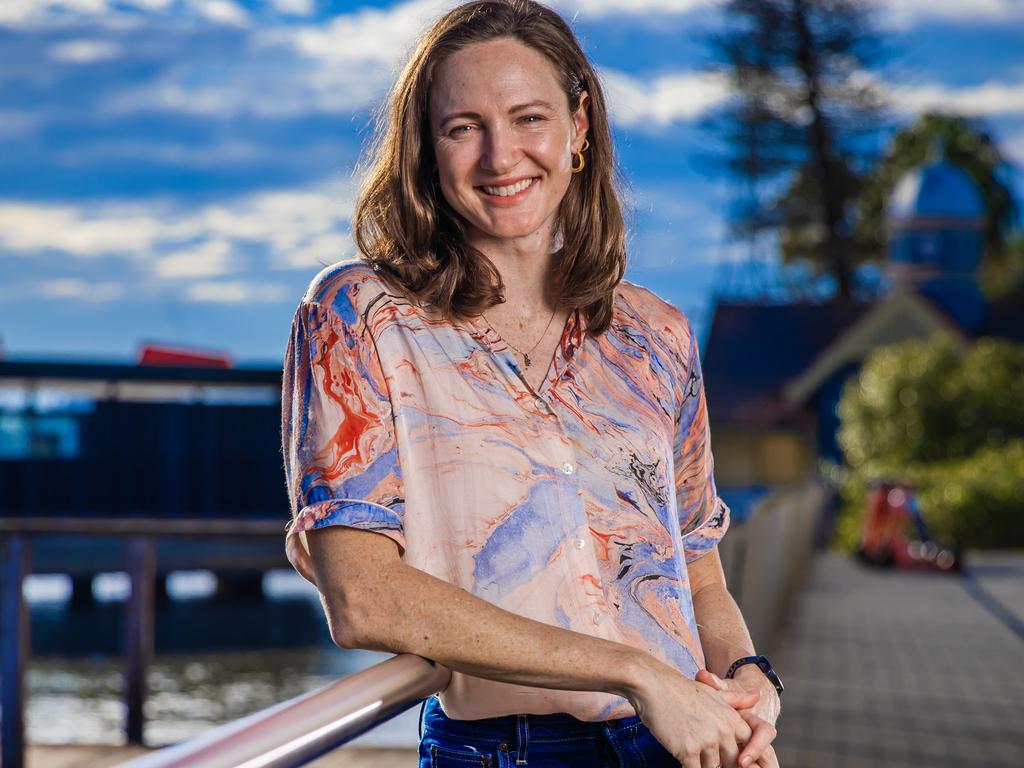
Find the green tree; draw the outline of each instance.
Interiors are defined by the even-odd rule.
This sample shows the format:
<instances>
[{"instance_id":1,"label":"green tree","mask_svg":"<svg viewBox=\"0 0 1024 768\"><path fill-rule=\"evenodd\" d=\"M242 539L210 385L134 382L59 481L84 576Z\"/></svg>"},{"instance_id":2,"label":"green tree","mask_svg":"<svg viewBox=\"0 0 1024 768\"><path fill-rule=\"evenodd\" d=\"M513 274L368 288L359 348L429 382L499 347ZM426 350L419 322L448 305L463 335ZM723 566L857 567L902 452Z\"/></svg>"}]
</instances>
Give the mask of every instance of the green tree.
<instances>
[{"instance_id":1,"label":"green tree","mask_svg":"<svg viewBox=\"0 0 1024 768\"><path fill-rule=\"evenodd\" d=\"M724 166L744 183L744 195L729 215L734 234L748 238L769 230L780 231L785 259L805 259L835 277L839 298L850 299L853 291L853 268L857 259L850 214L861 187L857 168L866 165L864 133L877 130L880 95L863 72L872 68L878 57L877 35L871 19L872 5L864 0L727 0L724 6L725 27L709 37L716 69L729 79L734 96L711 122L726 144Z\"/></svg>"},{"instance_id":2,"label":"green tree","mask_svg":"<svg viewBox=\"0 0 1024 768\"><path fill-rule=\"evenodd\" d=\"M916 340L876 350L866 360L858 376L846 385L839 405L840 425L838 437L848 468L843 489L846 512L839 531L849 545L855 539L868 482L875 479L906 478L916 482L926 519L943 535L977 547L1014 543L1024 547L1024 345L984 337L965 350L948 336L938 335L927 341Z\"/></svg>"},{"instance_id":3,"label":"green tree","mask_svg":"<svg viewBox=\"0 0 1024 768\"><path fill-rule=\"evenodd\" d=\"M1014 300L1024 302L1024 231L1018 230L1008 236L999 256L987 259L983 262L980 281L983 292L992 300Z\"/></svg>"}]
</instances>

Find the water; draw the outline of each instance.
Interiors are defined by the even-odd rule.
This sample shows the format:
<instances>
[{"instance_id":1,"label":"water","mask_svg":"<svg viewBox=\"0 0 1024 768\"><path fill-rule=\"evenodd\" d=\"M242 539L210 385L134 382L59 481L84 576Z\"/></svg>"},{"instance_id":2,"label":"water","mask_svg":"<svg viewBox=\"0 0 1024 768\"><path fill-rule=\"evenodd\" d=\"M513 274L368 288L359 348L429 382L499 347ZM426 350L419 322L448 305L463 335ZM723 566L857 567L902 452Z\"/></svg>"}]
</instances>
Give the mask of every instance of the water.
<instances>
[{"instance_id":1,"label":"water","mask_svg":"<svg viewBox=\"0 0 1024 768\"><path fill-rule=\"evenodd\" d=\"M147 745L164 745L192 737L213 727L306 692L389 658L388 654L341 650L332 645L316 592L293 572L272 572L264 579L265 600L224 600L211 597L213 582L208 574L179 574L167 586L173 599L158 609L155 619L157 653L148 678L150 693L145 706ZM123 744L124 721L122 661L119 655L123 630L123 598L128 591L120 576L111 575L94 581L95 605L82 611L69 608L70 591L62 577L33 577L25 586L31 609L33 655L28 664L26 726L28 741L35 744ZM407 747L416 745L418 706L362 736L353 744Z\"/></svg>"}]
</instances>

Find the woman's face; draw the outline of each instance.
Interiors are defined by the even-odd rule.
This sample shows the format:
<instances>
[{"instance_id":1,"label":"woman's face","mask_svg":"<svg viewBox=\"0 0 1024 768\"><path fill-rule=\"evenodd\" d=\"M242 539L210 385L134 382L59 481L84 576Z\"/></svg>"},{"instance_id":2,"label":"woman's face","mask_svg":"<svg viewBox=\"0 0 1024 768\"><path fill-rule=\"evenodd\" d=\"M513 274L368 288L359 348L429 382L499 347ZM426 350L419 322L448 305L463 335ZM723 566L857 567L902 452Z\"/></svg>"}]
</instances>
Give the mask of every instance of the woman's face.
<instances>
[{"instance_id":1,"label":"woman's face","mask_svg":"<svg viewBox=\"0 0 1024 768\"><path fill-rule=\"evenodd\" d=\"M586 93L575 113L571 112L553 66L544 55L514 39L504 38L466 46L439 65L430 94L429 116L442 193L454 210L469 224L469 241L477 247L514 241L525 246L544 243L551 235L559 206L570 182L573 153L582 146L588 126Z\"/></svg>"}]
</instances>

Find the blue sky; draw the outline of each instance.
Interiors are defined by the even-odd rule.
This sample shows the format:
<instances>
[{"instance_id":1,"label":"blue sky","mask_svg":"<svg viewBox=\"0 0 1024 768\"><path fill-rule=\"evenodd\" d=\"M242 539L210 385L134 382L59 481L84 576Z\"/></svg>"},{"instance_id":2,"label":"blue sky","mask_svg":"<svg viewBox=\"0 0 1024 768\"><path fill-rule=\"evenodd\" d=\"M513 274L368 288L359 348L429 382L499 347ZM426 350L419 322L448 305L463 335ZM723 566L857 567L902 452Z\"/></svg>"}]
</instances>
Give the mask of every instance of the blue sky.
<instances>
[{"instance_id":1,"label":"blue sky","mask_svg":"<svg viewBox=\"0 0 1024 768\"><path fill-rule=\"evenodd\" d=\"M337 0L1 0L0 5L0 336L7 359L46 358L132 360L142 341L184 344L229 352L240 364L279 363L295 304L320 267L354 254L347 232L354 190L353 173L375 107L418 29L452 4L443 0L348 2ZM631 185L634 208L630 276L677 304L704 331L715 291L737 278L745 251L727 242L723 214L733 189L698 160L709 138L697 124L726 95L721 85L702 71L706 60L698 32L719 21L715 0L559 0L556 5L573 23L609 90L621 163ZM924 110L935 108L983 117L1010 158L1024 165L1024 0L890 0L879 4L879 20L889 42L887 64L874 76L890 96L892 125L902 125Z\"/></svg>"}]
</instances>

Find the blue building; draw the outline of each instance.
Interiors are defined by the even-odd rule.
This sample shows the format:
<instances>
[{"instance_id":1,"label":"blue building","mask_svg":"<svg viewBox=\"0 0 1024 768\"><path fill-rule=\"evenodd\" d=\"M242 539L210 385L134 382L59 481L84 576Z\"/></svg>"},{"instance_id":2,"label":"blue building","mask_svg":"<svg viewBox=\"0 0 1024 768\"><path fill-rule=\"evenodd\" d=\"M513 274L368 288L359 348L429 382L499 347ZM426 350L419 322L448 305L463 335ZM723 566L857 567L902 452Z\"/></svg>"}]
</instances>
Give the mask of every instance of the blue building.
<instances>
[{"instance_id":1,"label":"blue building","mask_svg":"<svg viewBox=\"0 0 1024 768\"><path fill-rule=\"evenodd\" d=\"M282 539L260 541L163 539L157 544L160 573L183 568L212 568L224 573L248 574L285 565L282 536L289 514L280 450L280 368L240 369L207 360L190 361L152 354L138 365L0 360L0 517L262 519L280 521ZM120 570L124 565L123 540L54 536L42 537L32 551L34 573L69 573L84 590L93 573Z\"/></svg>"},{"instance_id":2,"label":"blue building","mask_svg":"<svg viewBox=\"0 0 1024 768\"><path fill-rule=\"evenodd\" d=\"M887 210L890 249L887 269L891 290L875 302L766 304L720 301L714 311L703 364L716 463L716 477L724 498L741 510L768 488L804 483L814 476L820 458L842 461L836 438L838 425L837 406L844 385L874 348L945 331L966 347L977 337L992 336L1024 342L1024 307L1012 301L987 302L978 286L978 272L983 252L984 206L977 186L960 167L936 157L903 177L896 185Z\"/></svg>"}]
</instances>

